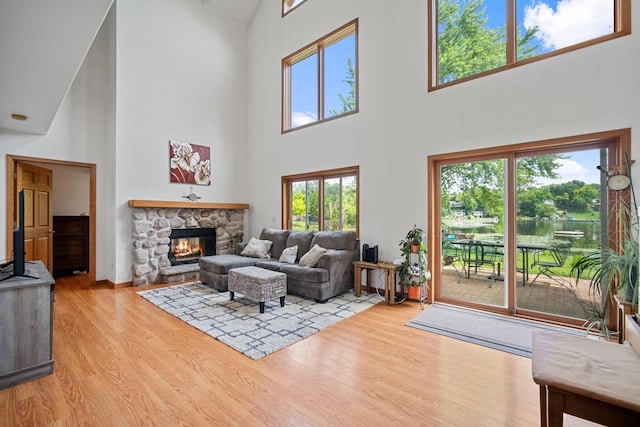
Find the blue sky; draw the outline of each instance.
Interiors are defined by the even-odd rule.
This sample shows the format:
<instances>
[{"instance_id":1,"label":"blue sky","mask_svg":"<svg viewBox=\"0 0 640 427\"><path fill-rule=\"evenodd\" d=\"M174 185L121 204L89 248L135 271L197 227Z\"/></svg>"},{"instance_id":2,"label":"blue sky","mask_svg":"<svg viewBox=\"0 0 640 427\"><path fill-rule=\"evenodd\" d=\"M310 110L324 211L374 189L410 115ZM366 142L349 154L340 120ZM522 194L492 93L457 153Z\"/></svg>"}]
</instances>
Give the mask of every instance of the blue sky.
<instances>
[{"instance_id":1,"label":"blue sky","mask_svg":"<svg viewBox=\"0 0 640 427\"><path fill-rule=\"evenodd\" d=\"M551 51L587 40L613 31L613 0L516 0L516 18L520 27L528 28L534 26L538 27L537 41L540 46L539 53ZM506 0L485 0L486 12L488 19L487 25L491 27L504 26L506 18Z\"/></svg>"},{"instance_id":2,"label":"blue sky","mask_svg":"<svg viewBox=\"0 0 640 427\"><path fill-rule=\"evenodd\" d=\"M555 184L569 182L575 180L583 181L588 184L595 183L600 183L601 172L596 168L599 164L599 150L585 150L569 153L565 153L564 158L559 160L560 168L555 172L559 173L560 177L554 180L544 179L539 179L538 182L541 185Z\"/></svg>"},{"instance_id":3,"label":"blue sky","mask_svg":"<svg viewBox=\"0 0 640 427\"><path fill-rule=\"evenodd\" d=\"M338 95L348 96L351 87L343 81L347 76L347 62L349 57L354 67L356 66L355 49L355 36L351 35L325 48L325 88L324 92L325 112L325 117L330 116L329 111L334 110L341 111L343 105ZM317 106L318 102L317 89L317 55L313 55L292 66L292 98L291 102L292 118L292 127L318 120Z\"/></svg>"}]
</instances>

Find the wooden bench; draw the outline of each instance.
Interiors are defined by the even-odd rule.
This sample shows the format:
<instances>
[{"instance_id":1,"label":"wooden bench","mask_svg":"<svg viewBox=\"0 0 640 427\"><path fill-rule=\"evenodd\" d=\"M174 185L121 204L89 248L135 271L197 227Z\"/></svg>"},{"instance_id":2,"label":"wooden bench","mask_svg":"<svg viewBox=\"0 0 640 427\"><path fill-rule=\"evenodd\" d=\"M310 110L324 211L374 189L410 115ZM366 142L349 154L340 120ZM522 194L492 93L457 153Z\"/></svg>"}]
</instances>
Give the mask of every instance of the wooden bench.
<instances>
[{"instance_id":1,"label":"wooden bench","mask_svg":"<svg viewBox=\"0 0 640 427\"><path fill-rule=\"evenodd\" d=\"M640 425L640 328L631 316L627 316L626 323L627 339L632 345L623 345L560 333L545 331L535 331L533 335L532 356L532 371L534 382L540 386L541 426L563 426L563 413L568 414L609 426L632 426Z\"/></svg>"}]
</instances>

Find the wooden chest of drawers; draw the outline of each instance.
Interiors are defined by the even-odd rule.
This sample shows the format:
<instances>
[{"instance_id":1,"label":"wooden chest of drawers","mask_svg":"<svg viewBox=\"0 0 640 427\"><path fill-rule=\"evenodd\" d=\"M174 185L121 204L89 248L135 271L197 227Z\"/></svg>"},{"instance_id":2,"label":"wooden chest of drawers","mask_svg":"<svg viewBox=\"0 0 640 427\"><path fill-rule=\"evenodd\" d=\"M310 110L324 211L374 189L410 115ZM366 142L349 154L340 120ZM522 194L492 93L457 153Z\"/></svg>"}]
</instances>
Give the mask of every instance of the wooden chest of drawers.
<instances>
[{"instance_id":1,"label":"wooden chest of drawers","mask_svg":"<svg viewBox=\"0 0 640 427\"><path fill-rule=\"evenodd\" d=\"M53 223L54 234L53 241L53 270L54 276L59 276L76 272L89 270L89 216L53 216Z\"/></svg>"}]
</instances>

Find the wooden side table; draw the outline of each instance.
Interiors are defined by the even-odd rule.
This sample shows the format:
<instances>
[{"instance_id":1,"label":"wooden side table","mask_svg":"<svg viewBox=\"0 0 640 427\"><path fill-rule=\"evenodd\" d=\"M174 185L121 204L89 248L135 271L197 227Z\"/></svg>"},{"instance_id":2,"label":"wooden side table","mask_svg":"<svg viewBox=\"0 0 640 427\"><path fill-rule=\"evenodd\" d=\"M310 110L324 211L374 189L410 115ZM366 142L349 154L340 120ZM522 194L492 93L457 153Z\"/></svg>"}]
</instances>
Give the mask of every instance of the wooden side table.
<instances>
[{"instance_id":1,"label":"wooden side table","mask_svg":"<svg viewBox=\"0 0 640 427\"><path fill-rule=\"evenodd\" d=\"M385 293L385 301L389 304L395 304L396 278L396 274L400 267L400 266L391 263L385 262L374 263L362 261L353 261L354 269L354 295L358 298L361 294L362 270L367 270L367 287L371 289L371 270L379 270L383 274L383 278Z\"/></svg>"}]
</instances>

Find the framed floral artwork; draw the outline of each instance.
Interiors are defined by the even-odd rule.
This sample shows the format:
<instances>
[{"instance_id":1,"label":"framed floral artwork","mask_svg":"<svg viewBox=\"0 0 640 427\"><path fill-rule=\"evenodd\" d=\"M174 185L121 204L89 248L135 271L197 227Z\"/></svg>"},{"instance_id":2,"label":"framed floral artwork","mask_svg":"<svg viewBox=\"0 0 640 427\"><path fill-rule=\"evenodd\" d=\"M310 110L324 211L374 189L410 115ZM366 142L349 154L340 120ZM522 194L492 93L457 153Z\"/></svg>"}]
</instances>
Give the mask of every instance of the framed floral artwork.
<instances>
[{"instance_id":1,"label":"framed floral artwork","mask_svg":"<svg viewBox=\"0 0 640 427\"><path fill-rule=\"evenodd\" d=\"M203 185L211 185L210 147L172 140L169 140L170 169L170 183L181 183Z\"/></svg>"}]
</instances>

